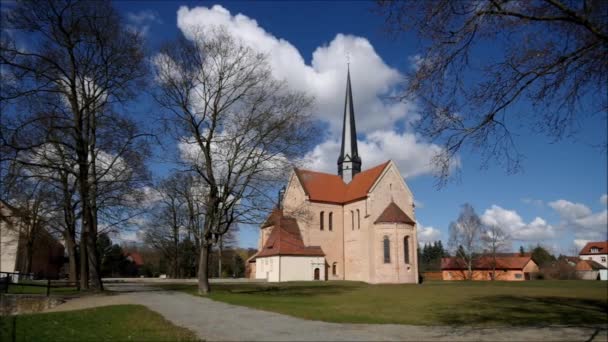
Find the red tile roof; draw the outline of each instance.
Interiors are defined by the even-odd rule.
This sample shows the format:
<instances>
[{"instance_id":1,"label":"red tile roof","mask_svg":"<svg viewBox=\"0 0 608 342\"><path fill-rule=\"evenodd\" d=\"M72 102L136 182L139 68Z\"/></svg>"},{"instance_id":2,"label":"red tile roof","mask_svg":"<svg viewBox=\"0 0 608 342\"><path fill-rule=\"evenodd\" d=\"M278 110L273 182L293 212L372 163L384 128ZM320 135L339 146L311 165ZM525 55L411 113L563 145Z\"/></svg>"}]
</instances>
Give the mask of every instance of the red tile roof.
<instances>
[{"instance_id":1,"label":"red tile roof","mask_svg":"<svg viewBox=\"0 0 608 342\"><path fill-rule=\"evenodd\" d=\"M304 246L297 222L294 218L283 216L280 210L276 210L276 213L274 217L275 221L273 222L274 226L263 248L256 254L255 258L279 255L312 256L323 256L325 255L320 247L316 246Z\"/></svg>"},{"instance_id":2,"label":"red tile roof","mask_svg":"<svg viewBox=\"0 0 608 342\"><path fill-rule=\"evenodd\" d=\"M282 214L280 209L276 208L270 213L270 214L265 221L261 226L261 228L269 227L270 226L274 225L277 220Z\"/></svg>"},{"instance_id":3,"label":"red tile roof","mask_svg":"<svg viewBox=\"0 0 608 342\"><path fill-rule=\"evenodd\" d=\"M506 257L496 256L496 269L511 269L522 270L531 260L531 256L512 256ZM466 270L468 265L460 258L450 257L448 258L442 258L441 263L441 270ZM473 261L473 270L492 269L493 263L493 258L490 256L484 256Z\"/></svg>"},{"instance_id":4,"label":"red tile roof","mask_svg":"<svg viewBox=\"0 0 608 342\"><path fill-rule=\"evenodd\" d=\"M144 265L143 259L141 255L139 253L135 252L128 252L130 253L126 253L125 257L128 259L130 259L136 266L140 266Z\"/></svg>"},{"instance_id":5,"label":"red tile roof","mask_svg":"<svg viewBox=\"0 0 608 342\"><path fill-rule=\"evenodd\" d=\"M604 266L592 260L581 260L576 264L575 269L577 271L588 271L606 269Z\"/></svg>"},{"instance_id":6,"label":"red tile roof","mask_svg":"<svg viewBox=\"0 0 608 342\"><path fill-rule=\"evenodd\" d=\"M398 223L415 224L415 222L393 202L391 202L380 215L376 221L374 222L375 224L380 223Z\"/></svg>"},{"instance_id":7,"label":"red tile roof","mask_svg":"<svg viewBox=\"0 0 608 342\"><path fill-rule=\"evenodd\" d=\"M295 168L295 172L306 193L311 201L325 202L329 203L342 204L362 199L367 197L367 193L389 163L390 161L384 163L356 174L350 183L346 184L339 175L323 173L314 171L299 169Z\"/></svg>"},{"instance_id":8,"label":"red tile roof","mask_svg":"<svg viewBox=\"0 0 608 342\"><path fill-rule=\"evenodd\" d=\"M580 255L591 255L604 254L608 254L608 241L600 241L598 242L588 242L583 248L579 254ZM592 253L591 250L593 248L597 248L599 252Z\"/></svg>"}]
</instances>

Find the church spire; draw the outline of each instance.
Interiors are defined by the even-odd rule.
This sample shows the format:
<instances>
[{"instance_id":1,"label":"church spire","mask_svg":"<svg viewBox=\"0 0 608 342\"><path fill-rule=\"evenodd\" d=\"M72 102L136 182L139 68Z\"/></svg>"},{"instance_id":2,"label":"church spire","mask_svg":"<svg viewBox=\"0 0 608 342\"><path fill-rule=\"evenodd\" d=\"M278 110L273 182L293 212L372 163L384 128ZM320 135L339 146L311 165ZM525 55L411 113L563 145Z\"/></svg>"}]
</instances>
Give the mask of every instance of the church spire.
<instances>
[{"instance_id":1,"label":"church spire","mask_svg":"<svg viewBox=\"0 0 608 342\"><path fill-rule=\"evenodd\" d=\"M350 72L348 67L345 101L343 128L341 152L338 161L338 173L342 178L345 183L349 183L355 175L361 171L361 160L358 154L357 141L352 93L350 76Z\"/></svg>"}]
</instances>

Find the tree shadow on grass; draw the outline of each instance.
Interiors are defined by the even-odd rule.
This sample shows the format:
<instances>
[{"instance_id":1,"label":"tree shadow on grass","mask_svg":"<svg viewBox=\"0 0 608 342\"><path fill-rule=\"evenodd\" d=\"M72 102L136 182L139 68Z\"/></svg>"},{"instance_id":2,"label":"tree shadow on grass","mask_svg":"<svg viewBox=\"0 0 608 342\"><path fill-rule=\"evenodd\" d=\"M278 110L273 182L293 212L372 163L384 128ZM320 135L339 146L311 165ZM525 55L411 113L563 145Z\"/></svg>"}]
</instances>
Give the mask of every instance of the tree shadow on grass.
<instances>
[{"instance_id":1,"label":"tree shadow on grass","mask_svg":"<svg viewBox=\"0 0 608 342\"><path fill-rule=\"evenodd\" d=\"M255 284L212 284L211 289L212 293L225 293L251 295L296 297L328 295L336 295L352 291L358 288L358 286L338 284L332 284L322 283L322 285L315 283L308 284L292 283L280 284L259 283ZM172 291L178 291L196 294L196 285L184 284L164 284L161 289Z\"/></svg>"},{"instance_id":2,"label":"tree shadow on grass","mask_svg":"<svg viewBox=\"0 0 608 342\"><path fill-rule=\"evenodd\" d=\"M608 303L604 300L542 296L538 297L524 296L498 295L500 296L486 296L469 300L458 307L447 308L438 314L440 322L447 325L503 325L526 326L563 325L590 326L608 323Z\"/></svg>"},{"instance_id":3,"label":"tree shadow on grass","mask_svg":"<svg viewBox=\"0 0 608 342\"><path fill-rule=\"evenodd\" d=\"M307 296L334 295L345 293L357 289L352 286L335 285L317 286L294 286L268 285L263 286L235 287L226 287L221 290L231 293L238 294L265 295L294 297Z\"/></svg>"}]
</instances>

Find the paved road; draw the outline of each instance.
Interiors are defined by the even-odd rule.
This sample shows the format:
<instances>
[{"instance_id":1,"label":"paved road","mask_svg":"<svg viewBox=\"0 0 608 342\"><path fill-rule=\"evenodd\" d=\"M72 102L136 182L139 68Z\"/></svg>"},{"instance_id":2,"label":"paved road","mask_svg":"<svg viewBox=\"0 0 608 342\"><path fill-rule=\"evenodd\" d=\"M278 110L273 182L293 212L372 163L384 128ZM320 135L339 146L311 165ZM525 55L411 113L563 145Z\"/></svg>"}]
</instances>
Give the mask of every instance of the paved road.
<instances>
[{"instance_id":1,"label":"paved road","mask_svg":"<svg viewBox=\"0 0 608 342\"><path fill-rule=\"evenodd\" d=\"M438 341L608 341L608 328L576 327L500 328L432 327L386 324L382 325L362 324L339 324L305 320L275 313L231 305L179 292L164 291L140 284L113 284L107 286L111 290L123 292L117 295L86 297L70 301L51 310L55 311L72 310L98 306L120 304L141 304L161 314L167 319L177 325L191 329L202 339L210 341Z\"/></svg>"}]
</instances>

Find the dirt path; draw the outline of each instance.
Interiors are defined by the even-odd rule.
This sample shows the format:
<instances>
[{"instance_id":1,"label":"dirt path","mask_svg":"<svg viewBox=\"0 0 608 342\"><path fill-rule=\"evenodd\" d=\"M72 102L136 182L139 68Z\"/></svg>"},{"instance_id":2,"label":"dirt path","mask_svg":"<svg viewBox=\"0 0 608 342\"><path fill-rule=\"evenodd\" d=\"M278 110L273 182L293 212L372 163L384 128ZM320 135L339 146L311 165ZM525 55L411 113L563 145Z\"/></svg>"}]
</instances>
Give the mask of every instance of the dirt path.
<instances>
[{"instance_id":1,"label":"dirt path","mask_svg":"<svg viewBox=\"0 0 608 342\"><path fill-rule=\"evenodd\" d=\"M576 327L500 328L483 328L434 326L430 327L388 324L377 325L369 324L339 324L305 320L280 314L231 305L179 292L162 291L140 284L115 284L107 287L124 293L111 296L98 296L77 298L48 311L60 311L81 309L99 306L122 304L140 304L162 314L165 318L177 325L192 329L201 339L231 341L422 341L608 341L608 328Z\"/></svg>"}]
</instances>

